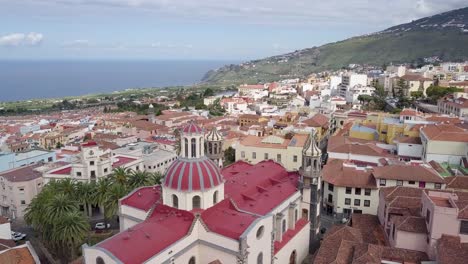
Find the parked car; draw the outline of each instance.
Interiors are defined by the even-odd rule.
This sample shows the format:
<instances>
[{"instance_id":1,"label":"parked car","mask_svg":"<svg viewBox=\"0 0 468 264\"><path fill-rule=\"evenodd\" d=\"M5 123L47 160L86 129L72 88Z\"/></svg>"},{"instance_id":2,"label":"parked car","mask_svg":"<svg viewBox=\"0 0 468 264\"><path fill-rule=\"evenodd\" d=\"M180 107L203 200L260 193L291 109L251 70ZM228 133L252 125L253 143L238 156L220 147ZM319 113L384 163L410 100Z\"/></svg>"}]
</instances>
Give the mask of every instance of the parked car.
<instances>
[{"instance_id":1,"label":"parked car","mask_svg":"<svg viewBox=\"0 0 468 264\"><path fill-rule=\"evenodd\" d=\"M100 222L95 224L95 229L100 230L106 229L110 228L110 224L108 222L107 224L107 228L104 222Z\"/></svg>"},{"instance_id":2,"label":"parked car","mask_svg":"<svg viewBox=\"0 0 468 264\"><path fill-rule=\"evenodd\" d=\"M27 235L19 232L11 232L12 240L17 241L19 241L25 239Z\"/></svg>"}]
</instances>

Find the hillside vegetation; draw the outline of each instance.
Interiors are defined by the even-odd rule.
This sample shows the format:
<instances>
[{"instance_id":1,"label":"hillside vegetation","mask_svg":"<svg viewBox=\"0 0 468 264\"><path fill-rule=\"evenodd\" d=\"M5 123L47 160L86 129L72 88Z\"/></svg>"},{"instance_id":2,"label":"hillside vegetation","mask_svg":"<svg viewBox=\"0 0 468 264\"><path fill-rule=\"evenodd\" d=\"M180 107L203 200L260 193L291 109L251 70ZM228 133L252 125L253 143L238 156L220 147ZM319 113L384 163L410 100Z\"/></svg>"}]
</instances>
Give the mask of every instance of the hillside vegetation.
<instances>
[{"instance_id":1,"label":"hillside vegetation","mask_svg":"<svg viewBox=\"0 0 468 264\"><path fill-rule=\"evenodd\" d=\"M304 77L311 73L326 70L340 69L351 64L363 64L380 66L384 64L395 63L421 63L426 58L438 57L442 61L459 61L468 60L468 8L463 8L392 27L386 30L372 34L349 39L316 47L301 50L286 54L248 62L238 65L228 65L216 70L212 70L204 76L203 81L209 83L223 84L252 83L265 82L288 78Z\"/></svg>"}]
</instances>

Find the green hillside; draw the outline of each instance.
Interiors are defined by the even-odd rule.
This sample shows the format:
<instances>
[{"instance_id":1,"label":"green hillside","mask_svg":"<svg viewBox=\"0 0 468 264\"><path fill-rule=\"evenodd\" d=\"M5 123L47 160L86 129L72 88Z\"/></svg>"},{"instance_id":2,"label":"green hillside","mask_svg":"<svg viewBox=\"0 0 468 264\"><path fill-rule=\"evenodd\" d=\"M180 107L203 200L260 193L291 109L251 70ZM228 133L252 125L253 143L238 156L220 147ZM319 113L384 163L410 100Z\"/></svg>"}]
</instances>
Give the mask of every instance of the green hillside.
<instances>
[{"instance_id":1,"label":"green hillside","mask_svg":"<svg viewBox=\"0 0 468 264\"><path fill-rule=\"evenodd\" d=\"M216 70L208 72L203 79L204 82L222 84L250 83L267 82L287 78L303 77L317 71L338 69L353 64L366 64L379 66L390 63L402 63L421 62L426 58L437 56L441 61L457 61L468 60L468 8L463 8L393 27L378 33L349 39L312 48L296 51L291 53L259 60L252 61L239 65L228 65Z\"/></svg>"}]
</instances>

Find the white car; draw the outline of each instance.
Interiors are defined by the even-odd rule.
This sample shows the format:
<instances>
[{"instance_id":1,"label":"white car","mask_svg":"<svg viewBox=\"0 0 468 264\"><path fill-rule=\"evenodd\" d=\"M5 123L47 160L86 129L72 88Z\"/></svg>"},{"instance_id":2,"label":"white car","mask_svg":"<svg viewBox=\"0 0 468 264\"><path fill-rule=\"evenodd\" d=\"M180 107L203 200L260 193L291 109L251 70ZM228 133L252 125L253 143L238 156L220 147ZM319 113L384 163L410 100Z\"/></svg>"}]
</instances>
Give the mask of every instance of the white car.
<instances>
[{"instance_id":1,"label":"white car","mask_svg":"<svg viewBox=\"0 0 468 264\"><path fill-rule=\"evenodd\" d=\"M27 235L22 233L16 232L11 232L12 240L17 241L19 241L26 238Z\"/></svg>"},{"instance_id":2,"label":"white car","mask_svg":"<svg viewBox=\"0 0 468 264\"><path fill-rule=\"evenodd\" d=\"M110 224L108 223L106 228L106 226L104 222L98 222L100 223L96 223L95 228L95 229L102 230L108 228L106 229L110 228Z\"/></svg>"}]
</instances>

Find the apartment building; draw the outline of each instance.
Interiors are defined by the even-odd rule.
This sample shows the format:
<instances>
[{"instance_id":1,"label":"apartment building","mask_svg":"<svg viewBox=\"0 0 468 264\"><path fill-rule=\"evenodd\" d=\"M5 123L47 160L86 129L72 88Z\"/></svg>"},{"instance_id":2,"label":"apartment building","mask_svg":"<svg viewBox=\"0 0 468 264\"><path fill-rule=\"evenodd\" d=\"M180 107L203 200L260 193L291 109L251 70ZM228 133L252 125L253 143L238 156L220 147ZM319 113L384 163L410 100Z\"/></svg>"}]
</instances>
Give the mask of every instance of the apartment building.
<instances>
[{"instance_id":1,"label":"apartment building","mask_svg":"<svg viewBox=\"0 0 468 264\"><path fill-rule=\"evenodd\" d=\"M450 192L438 190L423 190L415 188L397 186L399 187L382 188L380 195L378 213L380 222L384 226L386 235L390 243L394 247L415 250L427 253L430 259L436 260L441 252L437 248L439 240L445 236L452 236L457 238L460 243L468 243L468 192Z\"/></svg>"},{"instance_id":2,"label":"apartment building","mask_svg":"<svg viewBox=\"0 0 468 264\"><path fill-rule=\"evenodd\" d=\"M274 160L284 166L288 171L297 170L300 168L302 160L302 150L307 139L307 134L296 134L291 139L287 139L280 136L273 135L264 137L259 137L250 135L241 140L236 147L236 161L241 160L254 164L256 164L264 160Z\"/></svg>"},{"instance_id":3,"label":"apartment building","mask_svg":"<svg viewBox=\"0 0 468 264\"><path fill-rule=\"evenodd\" d=\"M442 114L451 115L455 116L460 117L468 116L468 98L461 97L447 96L438 100L437 109L438 113Z\"/></svg>"},{"instance_id":4,"label":"apartment building","mask_svg":"<svg viewBox=\"0 0 468 264\"><path fill-rule=\"evenodd\" d=\"M17 168L0 173L0 214L11 219L23 218L25 210L35 196L41 191L44 184L41 171L39 171L40 164L36 164Z\"/></svg>"},{"instance_id":5,"label":"apartment building","mask_svg":"<svg viewBox=\"0 0 468 264\"><path fill-rule=\"evenodd\" d=\"M338 219L345 218L349 218L352 213L356 213L371 214L375 215L377 211L379 190L375 180L372 175L372 167L360 167L354 164L341 160L335 159L329 161L324 167L322 171L323 189L323 209L326 214L333 215Z\"/></svg>"},{"instance_id":6,"label":"apartment building","mask_svg":"<svg viewBox=\"0 0 468 264\"><path fill-rule=\"evenodd\" d=\"M346 99L346 95L350 89L354 88L354 87L359 85L363 87L368 85L367 84L368 79L367 75L363 74L347 74L342 76L341 84L339 84L337 88L338 94L340 96Z\"/></svg>"},{"instance_id":7,"label":"apartment building","mask_svg":"<svg viewBox=\"0 0 468 264\"><path fill-rule=\"evenodd\" d=\"M433 84L433 79L427 78L421 75L411 74L407 74L403 76L400 79L404 80L405 84L409 88L403 91L404 96L411 96L411 93L414 92L421 91L425 96L427 88ZM396 89L397 89L395 84L392 86ZM395 81L397 80L396 78Z\"/></svg>"},{"instance_id":8,"label":"apartment building","mask_svg":"<svg viewBox=\"0 0 468 264\"><path fill-rule=\"evenodd\" d=\"M421 163L400 163L398 164L391 164L380 167L375 167L372 173L379 187L404 186L428 189L445 189L446 185L444 180L430 165Z\"/></svg>"},{"instance_id":9,"label":"apartment building","mask_svg":"<svg viewBox=\"0 0 468 264\"><path fill-rule=\"evenodd\" d=\"M422 159L427 162L429 162L433 160L437 162L446 162L450 164L459 164L461 159L466 156L466 153L468 141L468 131L463 126L463 124L429 124L420 128L420 135L423 147L422 154Z\"/></svg>"},{"instance_id":10,"label":"apartment building","mask_svg":"<svg viewBox=\"0 0 468 264\"><path fill-rule=\"evenodd\" d=\"M30 151L15 153L0 153L0 172L3 171L12 169L31 164L42 162L42 163L53 162L56 160L56 155L54 152L42 150L30 150Z\"/></svg>"}]
</instances>

